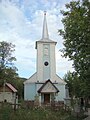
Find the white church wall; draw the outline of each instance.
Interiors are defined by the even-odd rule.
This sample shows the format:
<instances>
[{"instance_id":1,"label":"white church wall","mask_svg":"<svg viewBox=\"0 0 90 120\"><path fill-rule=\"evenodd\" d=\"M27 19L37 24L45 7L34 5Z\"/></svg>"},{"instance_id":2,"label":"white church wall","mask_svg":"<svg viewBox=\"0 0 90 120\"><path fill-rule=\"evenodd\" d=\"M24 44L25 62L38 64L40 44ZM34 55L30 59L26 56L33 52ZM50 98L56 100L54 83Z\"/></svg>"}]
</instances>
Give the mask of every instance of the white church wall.
<instances>
[{"instance_id":1,"label":"white church wall","mask_svg":"<svg viewBox=\"0 0 90 120\"><path fill-rule=\"evenodd\" d=\"M33 83L27 83L29 84L25 84L24 87L24 100L34 100L35 98L36 91L35 93L35 91L36 87L35 89L35 84Z\"/></svg>"},{"instance_id":2,"label":"white church wall","mask_svg":"<svg viewBox=\"0 0 90 120\"><path fill-rule=\"evenodd\" d=\"M41 87L43 84L44 83L40 84L42 83L36 83L36 94L39 95L38 91Z\"/></svg>"},{"instance_id":3,"label":"white church wall","mask_svg":"<svg viewBox=\"0 0 90 120\"><path fill-rule=\"evenodd\" d=\"M59 91L57 96L56 97L56 101L64 101L64 98L66 98L65 91L65 85L61 84L55 84L55 85L58 89Z\"/></svg>"},{"instance_id":4,"label":"white church wall","mask_svg":"<svg viewBox=\"0 0 90 120\"><path fill-rule=\"evenodd\" d=\"M43 75L43 67L42 69L43 63L42 64L43 59L43 51L42 47L43 49L43 44L37 43L37 49L38 47L37 52L37 81L42 81ZM39 56L41 57L38 57Z\"/></svg>"},{"instance_id":5,"label":"white church wall","mask_svg":"<svg viewBox=\"0 0 90 120\"><path fill-rule=\"evenodd\" d=\"M51 69L50 67L51 72L50 70L51 76L50 80L51 78L51 80L55 79L56 73L56 66L55 53L55 43L51 43L50 48L51 49L50 52L50 65Z\"/></svg>"},{"instance_id":6,"label":"white church wall","mask_svg":"<svg viewBox=\"0 0 90 120\"><path fill-rule=\"evenodd\" d=\"M44 43L43 45L43 80L47 80L50 79L50 44L48 43L49 44ZM46 67L44 64L46 62L48 62L48 65Z\"/></svg>"}]
</instances>

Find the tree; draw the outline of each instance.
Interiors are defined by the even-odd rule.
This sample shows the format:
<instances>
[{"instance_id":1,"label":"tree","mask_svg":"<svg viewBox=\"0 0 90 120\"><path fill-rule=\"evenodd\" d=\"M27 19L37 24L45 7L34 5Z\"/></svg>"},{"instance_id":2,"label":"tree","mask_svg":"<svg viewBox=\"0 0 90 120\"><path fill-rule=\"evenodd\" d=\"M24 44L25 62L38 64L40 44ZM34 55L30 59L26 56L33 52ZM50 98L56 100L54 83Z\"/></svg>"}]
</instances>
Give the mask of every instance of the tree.
<instances>
[{"instance_id":1,"label":"tree","mask_svg":"<svg viewBox=\"0 0 90 120\"><path fill-rule=\"evenodd\" d=\"M90 2L87 0L83 0L82 2L78 1L73 1L66 5L67 10L65 11L61 11L64 17L62 20L62 22L64 26L64 30L59 30L60 36L61 34L64 40L64 47L62 51L64 57L69 57L71 61L72 60L74 61L73 65L77 74L79 75L80 80L82 80L81 85L82 86L85 88L81 90L83 91L84 90L83 94L87 96L90 96L90 64ZM86 94L86 91L88 91L88 94Z\"/></svg>"},{"instance_id":2,"label":"tree","mask_svg":"<svg viewBox=\"0 0 90 120\"><path fill-rule=\"evenodd\" d=\"M11 67L13 65L12 62L13 61L17 60L16 59L16 58L12 56L12 53L16 50L14 49L15 45L14 45L11 43L10 43L3 41L4 42L0 42L0 70L4 69L6 67Z\"/></svg>"},{"instance_id":3,"label":"tree","mask_svg":"<svg viewBox=\"0 0 90 120\"><path fill-rule=\"evenodd\" d=\"M73 72L72 74L69 70L69 73L68 71L66 75L65 73L63 80L64 79L67 84L67 85L69 88L69 93L71 98L78 97L82 96L79 94L81 94L80 91L80 82L79 77Z\"/></svg>"},{"instance_id":4,"label":"tree","mask_svg":"<svg viewBox=\"0 0 90 120\"><path fill-rule=\"evenodd\" d=\"M73 72L72 74L69 70L69 72L66 73L68 74L65 74L63 78L67 84L69 90L69 94L71 99L71 105L73 108L76 103L74 102L78 100L77 99L81 96L80 93L81 95L80 90L80 82L79 77Z\"/></svg>"},{"instance_id":5,"label":"tree","mask_svg":"<svg viewBox=\"0 0 90 120\"><path fill-rule=\"evenodd\" d=\"M12 77L14 75L15 77L16 72L16 68L13 64L12 62L16 60L15 56L14 58L12 54L15 50L14 47L16 46L11 43L7 43L9 42L2 41L1 43L0 41L0 84L3 84L4 81L11 77L12 79L11 75ZM11 73L13 74L10 74Z\"/></svg>"},{"instance_id":6,"label":"tree","mask_svg":"<svg viewBox=\"0 0 90 120\"><path fill-rule=\"evenodd\" d=\"M14 86L18 91L18 95L20 99L21 98L23 97L23 82L25 79L24 78L20 78L17 72L16 73L17 69L14 65L13 62L14 61L16 61L16 59L13 55L13 52L16 50L14 49L15 47L16 46L11 43L6 42L2 41L4 42L0 42L0 85L2 85L5 83L3 82L8 82Z\"/></svg>"}]
</instances>

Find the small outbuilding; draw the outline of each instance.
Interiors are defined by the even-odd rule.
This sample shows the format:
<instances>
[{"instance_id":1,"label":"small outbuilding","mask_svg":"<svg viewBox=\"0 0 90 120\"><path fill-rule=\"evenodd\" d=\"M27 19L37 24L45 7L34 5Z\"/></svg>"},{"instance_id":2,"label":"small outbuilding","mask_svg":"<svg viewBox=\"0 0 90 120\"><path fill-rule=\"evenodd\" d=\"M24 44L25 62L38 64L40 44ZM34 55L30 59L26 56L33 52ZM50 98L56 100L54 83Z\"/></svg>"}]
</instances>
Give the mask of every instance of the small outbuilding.
<instances>
[{"instance_id":1,"label":"small outbuilding","mask_svg":"<svg viewBox=\"0 0 90 120\"><path fill-rule=\"evenodd\" d=\"M14 104L18 102L17 90L14 86L9 83L6 83L2 86L0 86L0 102L7 102L13 104Z\"/></svg>"}]
</instances>

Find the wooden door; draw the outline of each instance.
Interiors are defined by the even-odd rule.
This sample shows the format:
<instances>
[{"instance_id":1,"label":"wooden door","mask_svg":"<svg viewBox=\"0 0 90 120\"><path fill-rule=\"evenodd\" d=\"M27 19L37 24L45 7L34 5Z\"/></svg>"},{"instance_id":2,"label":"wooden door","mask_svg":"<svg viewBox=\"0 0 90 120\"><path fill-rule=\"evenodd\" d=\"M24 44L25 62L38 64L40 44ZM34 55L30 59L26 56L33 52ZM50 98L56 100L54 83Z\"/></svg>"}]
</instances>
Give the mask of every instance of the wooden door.
<instances>
[{"instance_id":1,"label":"wooden door","mask_svg":"<svg viewBox=\"0 0 90 120\"><path fill-rule=\"evenodd\" d=\"M44 102L45 104L50 103L50 94L44 94Z\"/></svg>"}]
</instances>

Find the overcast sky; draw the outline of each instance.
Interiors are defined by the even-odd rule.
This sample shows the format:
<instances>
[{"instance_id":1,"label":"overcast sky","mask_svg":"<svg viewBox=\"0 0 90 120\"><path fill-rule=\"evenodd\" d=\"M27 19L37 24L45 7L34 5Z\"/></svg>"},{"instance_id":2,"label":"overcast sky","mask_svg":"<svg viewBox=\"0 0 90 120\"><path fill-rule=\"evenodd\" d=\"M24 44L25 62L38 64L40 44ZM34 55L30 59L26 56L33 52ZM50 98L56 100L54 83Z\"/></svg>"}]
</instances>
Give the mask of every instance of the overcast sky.
<instances>
[{"instance_id":1,"label":"overcast sky","mask_svg":"<svg viewBox=\"0 0 90 120\"><path fill-rule=\"evenodd\" d=\"M57 42L56 49L56 70L57 74L61 77L63 77L65 73L70 70L71 71L73 71L72 64L72 62L67 59L61 57L61 53L58 50L63 48L63 42L64 40L58 34L58 29L64 28L61 22L62 16L60 13L60 10L65 10L65 4L70 2L70 0L0 0L0 41L6 41L15 44L15 53L14 53L17 60L15 63L15 65L18 69L19 76L29 78L35 71L36 73L36 56L35 41L41 39L42 35L43 17L44 11L47 11L47 21L49 36L49 38Z\"/></svg>"}]
</instances>

